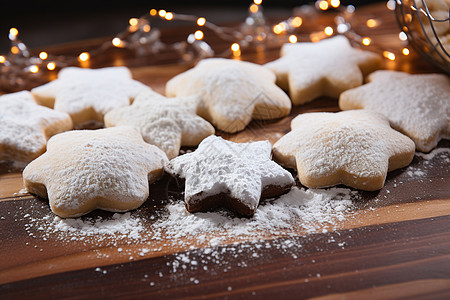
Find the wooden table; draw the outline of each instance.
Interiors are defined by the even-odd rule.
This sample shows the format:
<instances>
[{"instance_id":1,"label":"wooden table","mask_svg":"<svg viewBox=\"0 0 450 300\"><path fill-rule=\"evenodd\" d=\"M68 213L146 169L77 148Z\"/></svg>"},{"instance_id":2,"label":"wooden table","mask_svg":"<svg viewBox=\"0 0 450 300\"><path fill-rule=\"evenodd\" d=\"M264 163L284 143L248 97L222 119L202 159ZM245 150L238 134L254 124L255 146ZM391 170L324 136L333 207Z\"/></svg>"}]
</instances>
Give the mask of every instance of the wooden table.
<instances>
[{"instance_id":1,"label":"wooden table","mask_svg":"<svg viewBox=\"0 0 450 300\"><path fill-rule=\"evenodd\" d=\"M335 230L321 231L322 224L317 224L318 229L312 233L293 226L290 235L263 231L258 238L228 238L212 246L194 234L175 241L163 238L144 245L136 239L119 237L101 240L101 236L82 240L47 232L46 226L53 218L46 201L27 194L16 194L23 188L21 173L4 164L0 171L0 299L37 298L112 298L222 298L291 299L310 298L334 299L401 298L442 299L450 297L450 142L444 139L433 153L427 156L417 154L409 167L389 173L384 188L377 192L359 192L360 199L354 202L355 208L344 221L337 222ZM289 121L299 113L318 111L338 111L337 99L321 98L306 105L294 107L290 116L273 122L252 122L247 130L237 134L222 136L235 141L242 141L267 139L273 142L289 130ZM371 36L373 43L381 48L400 49L397 27L393 13L380 4L358 9L355 22L363 23L367 18L375 18L381 22L378 28L370 29L360 26L360 34ZM163 92L166 81L191 66L174 63L154 66L137 66L143 61L126 55L119 59L131 67L135 78L149 85L158 92ZM172 179L167 176L151 186L151 197L143 206L130 214L135 217L148 220L165 217L160 214L169 201L169 192L181 199L180 191L169 188ZM439 72L413 53L407 57L401 57L394 62L386 61L385 68L416 72ZM241 59L262 63L275 59L279 52L275 51L245 54ZM48 49L48 51L77 53L78 49L95 45L99 40ZM114 56L110 54L104 61L92 62L92 67L115 65ZM319 17L321 25L332 24L333 13ZM112 214L96 211L87 216L107 218ZM180 31L171 31L175 37L184 34Z\"/></svg>"}]
</instances>

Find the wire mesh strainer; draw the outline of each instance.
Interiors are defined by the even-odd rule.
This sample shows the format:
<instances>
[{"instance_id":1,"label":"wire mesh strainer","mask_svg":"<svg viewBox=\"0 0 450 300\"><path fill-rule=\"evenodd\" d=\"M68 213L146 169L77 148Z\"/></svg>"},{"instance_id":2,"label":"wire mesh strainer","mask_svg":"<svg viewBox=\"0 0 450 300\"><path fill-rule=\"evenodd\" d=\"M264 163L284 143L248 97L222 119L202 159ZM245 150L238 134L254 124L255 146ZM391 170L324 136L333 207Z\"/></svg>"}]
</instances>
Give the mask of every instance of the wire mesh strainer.
<instances>
[{"instance_id":1,"label":"wire mesh strainer","mask_svg":"<svg viewBox=\"0 0 450 300\"><path fill-rule=\"evenodd\" d=\"M402 31L407 35L409 43L424 57L432 63L446 72L450 74L450 10L437 12L430 10L430 1L420 0L396 0L396 17ZM440 4L445 5L445 0L442 0Z\"/></svg>"}]
</instances>

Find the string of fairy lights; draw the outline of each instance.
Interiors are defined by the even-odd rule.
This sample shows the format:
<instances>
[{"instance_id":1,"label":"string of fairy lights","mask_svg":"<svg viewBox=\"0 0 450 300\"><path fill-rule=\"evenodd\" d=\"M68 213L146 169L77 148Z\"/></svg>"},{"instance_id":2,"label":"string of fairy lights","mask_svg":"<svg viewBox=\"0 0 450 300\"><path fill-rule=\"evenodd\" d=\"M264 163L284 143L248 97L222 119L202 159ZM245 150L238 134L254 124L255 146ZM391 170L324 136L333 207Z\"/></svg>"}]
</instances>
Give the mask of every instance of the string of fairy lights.
<instances>
[{"instance_id":1,"label":"string of fairy lights","mask_svg":"<svg viewBox=\"0 0 450 300\"><path fill-rule=\"evenodd\" d=\"M352 26L352 18L355 13L355 7L351 5L343 6L339 0L319 0L294 10L293 16L276 24L269 24L264 15L263 11L262 0L253 0L248 9L248 16L242 24L236 27L229 27L219 26L200 16L179 14L161 9L152 9L142 17L129 19L126 29L96 48L88 51L83 51L76 56L53 55L44 51L34 55L19 38L19 32L17 28L10 28L9 33L9 39L11 43L10 53L0 56L0 90L19 90L37 78L48 78L49 74L57 71L67 66L75 66L88 67L90 61L111 48L119 48L131 50L138 56L154 55L167 51L174 51L179 57L181 61L193 63L207 57L230 57L239 58L243 51L253 49L269 49L279 47L285 43L293 43L309 41L316 42L337 34L342 34L346 36L352 41L363 47L373 46L371 38L359 35ZM173 43L165 43L161 41L161 31L153 25L155 18L167 22L181 21L189 24L196 29L183 40ZM327 26L320 30L306 34L302 30L303 24L312 10L317 13L329 10L335 10L337 14L334 26ZM205 41L205 33L214 34L217 38L229 43L229 47L217 54L212 46ZM398 54L394 51L381 49L383 56L389 60L395 60ZM365 26L373 28L379 25L376 19L367 19ZM389 10L395 10L395 0L389 0L386 5ZM406 43L407 38L405 33L401 31L399 38ZM405 47L401 50L401 55L409 55L409 49Z\"/></svg>"}]
</instances>

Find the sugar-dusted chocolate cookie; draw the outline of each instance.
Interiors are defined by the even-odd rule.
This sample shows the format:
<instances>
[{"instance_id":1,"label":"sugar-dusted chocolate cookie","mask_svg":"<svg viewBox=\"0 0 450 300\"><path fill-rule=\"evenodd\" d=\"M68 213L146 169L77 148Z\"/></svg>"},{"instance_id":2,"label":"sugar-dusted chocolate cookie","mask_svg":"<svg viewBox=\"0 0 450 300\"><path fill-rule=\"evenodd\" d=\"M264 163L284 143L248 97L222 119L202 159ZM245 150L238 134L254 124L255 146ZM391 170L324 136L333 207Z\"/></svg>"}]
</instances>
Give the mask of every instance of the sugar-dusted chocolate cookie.
<instances>
[{"instance_id":1,"label":"sugar-dusted chocolate cookie","mask_svg":"<svg viewBox=\"0 0 450 300\"><path fill-rule=\"evenodd\" d=\"M220 130L230 133L238 132L244 129L252 119L265 120L280 118L288 115L291 109L291 102L289 98L275 83L275 75L269 70L259 65L248 62L217 58L203 59L194 68L176 76L167 82L166 89L166 94L171 97L190 96L197 96L200 100L200 105L198 111L199 115L209 121Z\"/></svg>"},{"instance_id":2,"label":"sugar-dusted chocolate cookie","mask_svg":"<svg viewBox=\"0 0 450 300\"><path fill-rule=\"evenodd\" d=\"M11 160L23 162L29 162L45 152L47 141L50 137L58 133L72 129L73 125L70 117L67 113L55 111L46 107L42 106L36 104L30 92L25 91L0 96L0 160Z\"/></svg>"},{"instance_id":3,"label":"sugar-dusted chocolate cookie","mask_svg":"<svg viewBox=\"0 0 450 300\"><path fill-rule=\"evenodd\" d=\"M103 122L103 118L106 113L111 110L118 107L128 106L140 91L150 89L149 87L137 81L132 79L130 70L125 67L112 67L97 69L86 69L74 67L69 67L61 70L58 74L58 79L30 90L39 104L51 107L58 111L62 111L68 113L71 117L75 125L91 121Z\"/></svg>"},{"instance_id":4,"label":"sugar-dusted chocolate cookie","mask_svg":"<svg viewBox=\"0 0 450 300\"><path fill-rule=\"evenodd\" d=\"M380 56L372 52L358 49L352 47L346 37L342 36L338 36L315 43L284 44L280 52L282 57L264 66L273 71L277 76L277 84L285 90L289 90L290 96L294 105L300 105L311 101L320 96L328 96L338 98L343 91L359 86L363 83L363 76L373 71L379 67L382 61Z\"/></svg>"},{"instance_id":5,"label":"sugar-dusted chocolate cookie","mask_svg":"<svg viewBox=\"0 0 450 300\"><path fill-rule=\"evenodd\" d=\"M319 188L342 184L362 190L373 191L383 187L387 172L409 165L414 156L414 144L412 140L391 128L387 119L378 113L362 110L354 110L338 113L308 113L297 116L291 123L291 131L273 145L274 159L289 168L297 168L299 180L304 185L311 188Z\"/></svg>"},{"instance_id":6,"label":"sugar-dusted chocolate cookie","mask_svg":"<svg viewBox=\"0 0 450 300\"><path fill-rule=\"evenodd\" d=\"M105 125L108 127L124 125L129 125L138 129L146 142L157 146L166 153L170 160L178 155L181 146L196 146L207 136L214 134L214 127L207 121L196 115L198 104L197 98L193 97L183 98L167 98L155 92L149 90L139 94L131 106L117 108L109 112L105 116Z\"/></svg>"},{"instance_id":7,"label":"sugar-dusted chocolate cookie","mask_svg":"<svg viewBox=\"0 0 450 300\"><path fill-rule=\"evenodd\" d=\"M118 212L126 211L137 208L149 197L149 184L155 181L163 172L164 165L168 162L167 155L155 146L145 143L137 130L128 126L121 126L112 128L92 130L71 131L56 135L49 140L46 153L30 163L23 171L24 184L28 191L41 197L48 198L52 211L61 217L77 217L96 209Z\"/></svg>"},{"instance_id":8,"label":"sugar-dusted chocolate cookie","mask_svg":"<svg viewBox=\"0 0 450 300\"><path fill-rule=\"evenodd\" d=\"M216 136L209 136L201 142L197 150L191 153L185 154L171 160L166 170L171 174L185 179L185 201L187 210L191 212L203 211L221 207L225 207L242 215L249 216L254 214L262 197L273 197L287 192L294 183L292 175L276 163L271 160L271 144L267 141L263 141L248 143L236 143L228 141Z\"/></svg>"},{"instance_id":9,"label":"sugar-dusted chocolate cookie","mask_svg":"<svg viewBox=\"0 0 450 300\"><path fill-rule=\"evenodd\" d=\"M381 113L388 118L392 127L408 136L415 142L417 150L425 152L431 151L442 138L450 139L450 78L442 74L421 74L413 75L403 72L382 70L373 73L368 77L369 83L357 88L346 91L340 96L339 103L340 108L344 110L357 109L365 109Z\"/></svg>"}]
</instances>

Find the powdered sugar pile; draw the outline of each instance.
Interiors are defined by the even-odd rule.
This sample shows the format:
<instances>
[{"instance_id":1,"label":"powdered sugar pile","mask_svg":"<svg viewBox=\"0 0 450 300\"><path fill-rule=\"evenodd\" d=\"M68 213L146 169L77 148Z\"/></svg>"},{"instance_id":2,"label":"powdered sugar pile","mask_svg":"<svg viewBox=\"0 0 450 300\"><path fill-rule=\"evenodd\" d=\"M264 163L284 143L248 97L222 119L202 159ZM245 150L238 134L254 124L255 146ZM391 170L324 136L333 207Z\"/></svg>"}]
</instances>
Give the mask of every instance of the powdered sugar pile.
<instances>
[{"instance_id":1,"label":"powdered sugar pile","mask_svg":"<svg viewBox=\"0 0 450 300\"><path fill-rule=\"evenodd\" d=\"M131 217L131 214L128 212L123 214L117 213L114 214L111 219L104 219L100 218L83 220L79 218L73 219L62 219L58 217L55 217L52 223L56 232L65 232L75 236L108 236L120 239L124 239L126 238L136 240L141 239L141 234L144 230L144 227L141 221L137 218Z\"/></svg>"},{"instance_id":2,"label":"powdered sugar pile","mask_svg":"<svg viewBox=\"0 0 450 300\"><path fill-rule=\"evenodd\" d=\"M216 246L222 244L228 239L236 239L254 241L264 239L264 233L269 233L270 238L285 236L298 236L299 232L312 233L338 229L338 222L343 220L351 213L353 206L352 199L359 199L359 193L348 189L340 188L333 188L326 190L306 190L294 187L290 192L276 199L271 199L261 204L252 218L239 218L227 211L208 212L191 214L185 210L184 203L177 201L172 201L164 207L157 209L151 217L141 215L137 213L116 213L108 218L97 217L89 218L61 219L50 214L41 218L33 218L30 213L24 216L30 220L26 229L31 236L36 234L32 232L37 228L43 238L53 238L63 241L70 242L76 240L88 243L101 241L108 246L116 246L123 242L143 245L140 251L144 254L150 251L146 246L150 246L156 241L171 241L176 245L188 246L192 243L205 243L210 246ZM151 251L159 251L152 247Z\"/></svg>"},{"instance_id":3,"label":"powdered sugar pile","mask_svg":"<svg viewBox=\"0 0 450 300\"><path fill-rule=\"evenodd\" d=\"M348 189L334 188L327 190L305 190L294 187L289 193L275 200L268 201L260 206L252 218L237 218L224 211L199 213L192 214L186 211L183 203L172 203L167 206L169 213L167 218L155 224L161 228L167 228L165 235L171 238L178 238L191 235L201 235L207 233L214 233L220 236L242 236L253 237L258 236L263 232L269 232L273 235L294 235L303 230L310 233L329 228L335 229L337 221L342 221L352 208L352 198L357 198L358 192L353 192Z\"/></svg>"}]
</instances>

